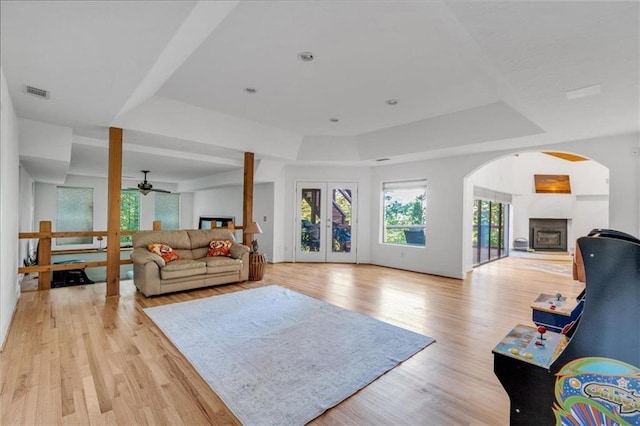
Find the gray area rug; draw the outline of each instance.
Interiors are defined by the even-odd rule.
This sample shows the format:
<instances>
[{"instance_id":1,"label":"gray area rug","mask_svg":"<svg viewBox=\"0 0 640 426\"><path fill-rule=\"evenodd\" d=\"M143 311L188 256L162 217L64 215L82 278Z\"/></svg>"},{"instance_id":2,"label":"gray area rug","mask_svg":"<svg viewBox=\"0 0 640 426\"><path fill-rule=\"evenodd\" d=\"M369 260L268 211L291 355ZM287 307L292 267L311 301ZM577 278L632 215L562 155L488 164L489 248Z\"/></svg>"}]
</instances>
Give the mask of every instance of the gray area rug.
<instances>
[{"instance_id":1,"label":"gray area rug","mask_svg":"<svg viewBox=\"0 0 640 426\"><path fill-rule=\"evenodd\" d=\"M269 286L202 299L143 309L147 314L191 363L244 425L303 425L337 404L431 343L434 339L337 307L278 286Z\"/></svg>"}]
</instances>

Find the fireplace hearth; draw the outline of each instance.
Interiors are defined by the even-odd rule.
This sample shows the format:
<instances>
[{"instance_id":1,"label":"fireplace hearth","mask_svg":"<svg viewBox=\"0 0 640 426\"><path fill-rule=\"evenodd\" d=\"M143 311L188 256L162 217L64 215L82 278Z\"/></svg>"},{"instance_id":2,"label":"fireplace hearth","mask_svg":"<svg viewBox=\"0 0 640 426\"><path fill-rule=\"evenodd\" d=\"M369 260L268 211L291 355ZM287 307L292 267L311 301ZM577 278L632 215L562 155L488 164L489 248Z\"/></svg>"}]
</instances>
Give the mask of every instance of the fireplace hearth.
<instances>
[{"instance_id":1,"label":"fireplace hearth","mask_svg":"<svg viewBox=\"0 0 640 426\"><path fill-rule=\"evenodd\" d=\"M551 219L529 218L530 232L530 244L531 248L537 251L567 251L567 219Z\"/></svg>"}]
</instances>

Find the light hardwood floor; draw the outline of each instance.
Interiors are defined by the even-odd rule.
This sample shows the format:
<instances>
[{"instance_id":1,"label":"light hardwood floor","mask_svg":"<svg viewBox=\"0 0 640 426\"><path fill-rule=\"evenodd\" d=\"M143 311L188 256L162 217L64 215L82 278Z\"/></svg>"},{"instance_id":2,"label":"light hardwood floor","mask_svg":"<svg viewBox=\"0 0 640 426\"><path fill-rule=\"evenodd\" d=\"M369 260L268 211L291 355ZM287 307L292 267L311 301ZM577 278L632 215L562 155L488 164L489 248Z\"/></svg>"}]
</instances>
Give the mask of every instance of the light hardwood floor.
<instances>
[{"instance_id":1,"label":"light hardwood floor","mask_svg":"<svg viewBox=\"0 0 640 426\"><path fill-rule=\"evenodd\" d=\"M121 297L105 300L105 283L22 294L1 358L0 424L117 424L121 425L144 424L238 424L237 420L182 356L142 312L145 307L204 297L272 284L277 284L319 299L435 338L436 342L315 420L316 425L508 425L508 397L493 374L492 347L517 323L531 324L530 304L539 294L559 291L568 296L576 296L583 287L568 276L535 269L535 265L547 263L531 259L509 258L475 269L464 281L368 265L320 264L269 264L263 281L222 286L147 299L135 290L131 281L121 282ZM566 266L570 263L555 261L555 265Z\"/></svg>"}]
</instances>

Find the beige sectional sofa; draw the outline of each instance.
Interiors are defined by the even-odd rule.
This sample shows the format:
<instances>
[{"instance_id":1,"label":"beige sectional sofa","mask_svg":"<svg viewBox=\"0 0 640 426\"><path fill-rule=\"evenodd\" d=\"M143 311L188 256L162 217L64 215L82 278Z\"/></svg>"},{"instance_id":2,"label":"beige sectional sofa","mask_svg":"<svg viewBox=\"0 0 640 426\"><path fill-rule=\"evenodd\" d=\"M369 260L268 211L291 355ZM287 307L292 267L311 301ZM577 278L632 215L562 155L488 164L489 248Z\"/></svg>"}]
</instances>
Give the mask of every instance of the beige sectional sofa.
<instances>
[{"instance_id":1,"label":"beige sectional sofa","mask_svg":"<svg viewBox=\"0 0 640 426\"><path fill-rule=\"evenodd\" d=\"M138 290L142 292L145 296L149 296L221 284L246 281L249 274L249 247L235 242L234 234L226 229L192 230L143 231L135 233L133 237L133 250L131 254L134 282ZM230 256L216 256L206 257L211 240L230 240L234 242L230 249ZM170 246L178 255L180 259L167 262L159 255L148 250L148 246L155 243L160 243Z\"/></svg>"}]
</instances>

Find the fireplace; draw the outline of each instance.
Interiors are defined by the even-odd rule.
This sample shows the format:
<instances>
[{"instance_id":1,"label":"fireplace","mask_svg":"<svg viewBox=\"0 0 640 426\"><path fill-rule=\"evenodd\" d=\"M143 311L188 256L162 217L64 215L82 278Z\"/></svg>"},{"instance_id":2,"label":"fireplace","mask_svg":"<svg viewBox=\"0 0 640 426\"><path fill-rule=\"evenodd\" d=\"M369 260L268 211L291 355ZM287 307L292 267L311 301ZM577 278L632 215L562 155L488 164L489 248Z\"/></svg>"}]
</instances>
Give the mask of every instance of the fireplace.
<instances>
[{"instance_id":1,"label":"fireplace","mask_svg":"<svg viewBox=\"0 0 640 426\"><path fill-rule=\"evenodd\" d=\"M567 219L545 219L529 218L530 232L530 245L532 249L539 251L567 251Z\"/></svg>"}]
</instances>

